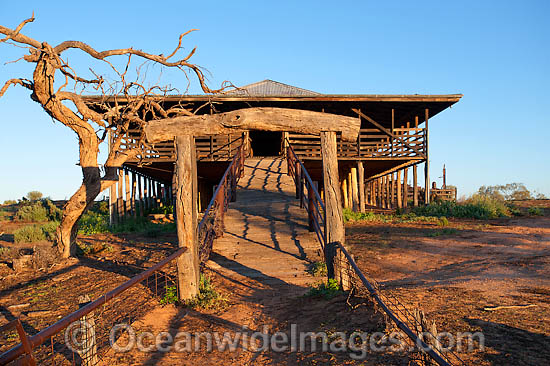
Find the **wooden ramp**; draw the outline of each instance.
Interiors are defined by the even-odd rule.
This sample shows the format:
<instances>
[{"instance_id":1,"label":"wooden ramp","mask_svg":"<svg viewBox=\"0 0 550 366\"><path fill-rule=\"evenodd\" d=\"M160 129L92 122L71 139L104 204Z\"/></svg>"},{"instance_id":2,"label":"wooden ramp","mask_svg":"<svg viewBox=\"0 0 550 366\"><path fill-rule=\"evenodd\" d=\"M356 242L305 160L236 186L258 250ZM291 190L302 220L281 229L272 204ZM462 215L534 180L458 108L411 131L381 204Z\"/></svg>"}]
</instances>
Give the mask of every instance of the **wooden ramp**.
<instances>
[{"instance_id":1,"label":"wooden ramp","mask_svg":"<svg viewBox=\"0 0 550 366\"><path fill-rule=\"evenodd\" d=\"M309 275L306 271L310 263L321 260L320 246L314 233L308 232L306 211L300 207L299 202L295 197L295 186L293 180L286 173L286 160L279 158L255 158L246 160L244 174L240 180L237 191L237 201L230 203L225 219L225 229L223 237L216 239L208 266L232 278L247 277L271 287L278 284L296 285L300 288L320 280Z\"/></svg>"}]
</instances>

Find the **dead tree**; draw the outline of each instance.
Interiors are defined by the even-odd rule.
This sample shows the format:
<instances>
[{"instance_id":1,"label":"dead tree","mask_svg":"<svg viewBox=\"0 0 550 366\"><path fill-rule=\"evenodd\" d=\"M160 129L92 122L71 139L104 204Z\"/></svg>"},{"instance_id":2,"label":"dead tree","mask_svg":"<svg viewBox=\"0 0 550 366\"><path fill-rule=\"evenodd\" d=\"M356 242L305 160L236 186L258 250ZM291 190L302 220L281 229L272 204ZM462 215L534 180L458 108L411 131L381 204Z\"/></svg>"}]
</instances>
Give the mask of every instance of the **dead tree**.
<instances>
[{"instance_id":1,"label":"dead tree","mask_svg":"<svg viewBox=\"0 0 550 366\"><path fill-rule=\"evenodd\" d=\"M158 97L167 94L171 89L157 85L146 87L138 67L133 81L128 81L128 71L133 65L133 59L140 59L144 62L155 63L163 67L180 69L183 73L194 75L205 93L219 92L221 90L210 90L206 84L203 70L188 61L195 52L195 48L181 59L174 58L182 46L182 40L190 31L180 35L177 47L168 56L151 54L134 48L114 49L99 52L87 44L79 41L66 41L54 46L41 42L20 33L23 27L34 20L34 15L13 29L0 26L0 36L4 35L0 42L27 48L29 52L20 59L35 65L32 80L16 78L7 81L0 90L0 98L11 85L18 85L31 90L31 99L40 104L49 115L76 133L79 143L79 162L83 177L82 184L65 205L62 220L57 232L57 244L61 256L66 258L75 254L78 222L83 214L91 206L98 195L118 180L118 170L127 159L140 156L146 146L142 136L134 137L135 147L125 149L128 128L142 130L147 120L169 118L194 114L183 106L165 108ZM106 77L98 75L90 68L93 77L87 79L78 75L72 66L63 58L64 52L72 49L81 51L89 56L91 61L108 65L113 71L114 81L107 81ZM100 144L105 141L110 132L112 136L111 148L101 171L98 157ZM98 97L95 105L85 104L81 93L92 88ZM125 66L117 67L112 61L116 56L123 57ZM63 84L55 89L54 84L57 79ZM118 98L124 99L124 103L117 103Z\"/></svg>"}]
</instances>

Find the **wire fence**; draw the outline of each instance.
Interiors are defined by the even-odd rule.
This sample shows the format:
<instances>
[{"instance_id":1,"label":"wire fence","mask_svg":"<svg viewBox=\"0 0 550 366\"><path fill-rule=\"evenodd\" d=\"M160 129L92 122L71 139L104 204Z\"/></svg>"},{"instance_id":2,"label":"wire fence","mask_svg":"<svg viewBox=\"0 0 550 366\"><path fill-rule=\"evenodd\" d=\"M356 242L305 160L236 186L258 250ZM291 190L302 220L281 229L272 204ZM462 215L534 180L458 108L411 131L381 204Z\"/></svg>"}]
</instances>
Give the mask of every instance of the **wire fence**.
<instances>
[{"instance_id":1,"label":"wire fence","mask_svg":"<svg viewBox=\"0 0 550 366\"><path fill-rule=\"evenodd\" d=\"M388 331L395 327L404 335L403 340L408 343L413 360L423 365L465 365L464 361L455 352L441 344L437 335L435 323L428 322L423 312L418 309L412 309L404 304L388 289L384 288L372 278L367 278L357 265L353 257L342 243L327 243L327 230L324 204L314 183L311 179L304 165L297 156L288 140L287 141L286 158L287 156L288 174L293 178L296 185L296 197L300 200L300 204L308 213L310 224L310 231L315 231L324 254L328 274L338 280L343 289L371 298L378 308L385 315Z\"/></svg>"},{"instance_id":2,"label":"wire fence","mask_svg":"<svg viewBox=\"0 0 550 366\"><path fill-rule=\"evenodd\" d=\"M92 366L102 361L121 334L113 333L113 326L119 324L131 324L151 310L158 304L158 299L167 300L180 298L176 277L176 259L188 250L185 246L155 265L93 301L86 296L82 296L79 302L79 309L39 332L29 337L23 329L22 323L17 319L0 328L0 333L10 331L15 328L20 342L0 355L0 366L12 362L25 365L79 365ZM213 242L223 231L223 221L229 202L235 198L237 182L243 173L246 150L242 143L219 183L213 196L198 226L199 255L201 264L207 261L212 249Z\"/></svg>"}]
</instances>

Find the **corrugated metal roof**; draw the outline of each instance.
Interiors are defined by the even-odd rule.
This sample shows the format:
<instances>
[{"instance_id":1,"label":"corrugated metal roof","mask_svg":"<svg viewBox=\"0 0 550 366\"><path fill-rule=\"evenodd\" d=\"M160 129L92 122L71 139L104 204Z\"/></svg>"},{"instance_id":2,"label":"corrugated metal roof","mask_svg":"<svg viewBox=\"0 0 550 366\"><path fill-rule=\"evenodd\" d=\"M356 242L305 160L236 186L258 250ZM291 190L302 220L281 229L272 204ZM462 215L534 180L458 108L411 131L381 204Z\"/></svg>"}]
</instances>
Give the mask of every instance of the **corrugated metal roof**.
<instances>
[{"instance_id":1,"label":"corrugated metal roof","mask_svg":"<svg viewBox=\"0 0 550 366\"><path fill-rule=\"evenodd\" d=\"M243 86L236 90L232 90L222 94L229 95L256 96L264 97L269 96L317 96L322 94L308 90L271 80L267 79L262 81Z\"/></svg>"}]
</instances>

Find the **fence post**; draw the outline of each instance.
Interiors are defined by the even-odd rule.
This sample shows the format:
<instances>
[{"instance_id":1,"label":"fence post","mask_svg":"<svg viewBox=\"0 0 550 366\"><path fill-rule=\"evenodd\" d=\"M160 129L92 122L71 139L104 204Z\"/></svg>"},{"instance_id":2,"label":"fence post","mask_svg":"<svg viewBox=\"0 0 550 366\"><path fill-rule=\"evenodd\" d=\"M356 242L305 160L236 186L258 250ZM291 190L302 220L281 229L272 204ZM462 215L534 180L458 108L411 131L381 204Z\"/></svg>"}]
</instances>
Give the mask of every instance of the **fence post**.
<instances>
[{"instance_id":1,"label":"fence post","mask_svg":"<svg viewBox=\"0 0 550 366\"><path fill-rule=\"evenodd\" d=\"M80 331L82 348L79 353L82 360L82 366L93 366L98 363L96 339L95 334L95 322L92 311L80 319ZM79 296L79 308L81 308L91 302L91 301L88 295Z\"/></svg>"},{"instance_id":2,"label":"fence post","mask_svg":"<svg viewBox=\"0 0 550 366\"><path fill-rule=\"evenodd\" d=\"M317 190L317 182L313 182L313 186L308 186L308 226L309 232L311 232L315 231L314 219L315 209L315 199L314 190Z\"/></svg>"},{"instance_id":3,"label":"fence post","mask_svg":"<svg viewBox=\"0 0 550 366\"><path fill-rule=\"evenodd\" d=\"M296 193L296 197L297 199L301 199L301 179L300 181L301 174L301 169L300 165L298 161L296 161L295 164L295 177Z\"/></svg>"}]
</instances>

